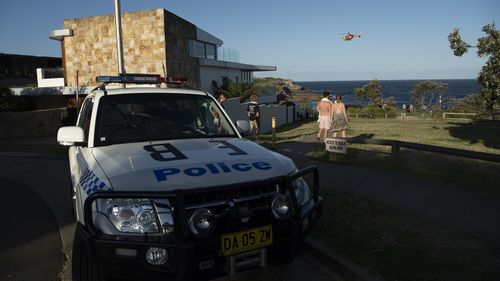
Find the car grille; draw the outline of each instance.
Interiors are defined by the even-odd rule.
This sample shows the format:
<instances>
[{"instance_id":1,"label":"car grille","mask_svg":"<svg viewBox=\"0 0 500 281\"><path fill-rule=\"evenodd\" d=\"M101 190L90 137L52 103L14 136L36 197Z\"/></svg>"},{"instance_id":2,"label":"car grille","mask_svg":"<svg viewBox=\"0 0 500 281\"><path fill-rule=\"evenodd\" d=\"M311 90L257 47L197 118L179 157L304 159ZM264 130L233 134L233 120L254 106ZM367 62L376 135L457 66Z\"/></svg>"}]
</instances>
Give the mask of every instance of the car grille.
<instances>
[{"instance_id":1,"label":"car grille","mask_svg":"<svg viewBox=\"0 0 500 281\"><path fill-rule=\"evenodd\" d=\"M269 184L267 185L256 185L206 192L198 192L184 196L184 201L188 217L195 210L201 208L208 208L217 216L217 226L214 234L226 233L270 223L272 218L270 210L271 202L275 194L279 192L279 184Z\"/></svg>"}]
</instances>

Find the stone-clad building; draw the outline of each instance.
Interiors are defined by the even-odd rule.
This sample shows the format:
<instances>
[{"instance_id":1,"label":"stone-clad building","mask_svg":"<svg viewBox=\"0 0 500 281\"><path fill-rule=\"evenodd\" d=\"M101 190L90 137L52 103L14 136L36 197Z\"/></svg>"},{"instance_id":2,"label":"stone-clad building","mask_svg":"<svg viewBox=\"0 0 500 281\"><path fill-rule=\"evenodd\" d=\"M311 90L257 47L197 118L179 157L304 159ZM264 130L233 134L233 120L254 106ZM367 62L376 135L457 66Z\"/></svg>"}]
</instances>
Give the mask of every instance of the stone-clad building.
<instances>
[{"instance_id":1,"label":"stone-clad building","mask_svg":"<svg viewBox=\"0 0 500 281\"><path fill-rule=\"evenodd\" d=\"M234 82L252 82L254 71L276 71L276 66L262 66L223 61L219 59L218 48L223 45L223 41L197 27L193 24L164 9L122 13L122 33L124 66L127 73L146 73L182 77L187 77L192 86L206 90L211 91L212 80L221 83L223 77L228 77ZM106 15L64 20L63 29L52 31L50 38L61 41L62 56L65 81L65 86L78 86L96 85L95 77L99 75L116 75L118 71L114 15Z\"/></svg>"}]
</instances>

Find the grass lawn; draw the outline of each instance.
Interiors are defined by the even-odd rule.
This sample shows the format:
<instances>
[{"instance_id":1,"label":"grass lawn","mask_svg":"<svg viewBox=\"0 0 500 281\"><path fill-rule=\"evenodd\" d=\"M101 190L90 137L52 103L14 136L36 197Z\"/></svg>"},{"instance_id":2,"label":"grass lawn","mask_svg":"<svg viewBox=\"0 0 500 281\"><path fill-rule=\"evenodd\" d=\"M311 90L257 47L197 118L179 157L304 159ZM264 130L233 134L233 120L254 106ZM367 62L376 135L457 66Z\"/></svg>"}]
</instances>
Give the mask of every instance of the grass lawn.
<instances>
[{"instance_id":1,"label":"grass lawn","mask_svg":"<svg viewBox=\"0 0 500 281\"><path fill-rule=\"evenodd\" d=\"M413 118L404 120L400 119L354 119L350 122L347 134L349 137L362 136L379 139L389 139L441 146L472 150L477 151L500 154L500 122L472 122L466 119L447 120L425 119Z\"/></svg>"},{"instance_id":2,"label":"grass lawn","mask_svg":"<svg viewBox=\"0 0 500 281\"><path fill-rule=\"evenodd\" d=\"M322 241L330 248L359 265L379 273L385 280L500 280L500 248L488 242L451 229L444 225L419 218L389 206L343 193L335 192L331 186L321 186L321 192L326 201L323 215L313 230L312 236ZM332 162L387 170L450 183L499 194L498 177L500 173L500 164L406 149L401 149L398 165L390 161L390 147L374 145L350 144L346 155L329 153L322 148L310 152L309 156ZM361 136L378 139L391 139L500 154L500 123L485 122L476 123L465 120L451 121L413 119L404 120L396 119L353 119L349 125L348 137ZM317 130L316 121L283 127L277 130L276 138L277 142L295 140L316 134ZM271 142L271 135L264 135L258 139L262 142Z\"/></svg>"},{"instance_id":3,"label":"grass lawn","mask_svg":"<svg viewBox=\"0 0 500 281\"><path fill-rule=\"evenodd\" d=\"M459 280L500 280L500 258L497 250L485 242L448 228L442 225L421 219L387 206L322 187L322 195L326 201L323 215L314 228L311 234L313 238L320 240L331 249L357 264L370 270L379 273L386 280L415 280L419 281L432 280L454 281Z\"/></svg>"}]
</instances>

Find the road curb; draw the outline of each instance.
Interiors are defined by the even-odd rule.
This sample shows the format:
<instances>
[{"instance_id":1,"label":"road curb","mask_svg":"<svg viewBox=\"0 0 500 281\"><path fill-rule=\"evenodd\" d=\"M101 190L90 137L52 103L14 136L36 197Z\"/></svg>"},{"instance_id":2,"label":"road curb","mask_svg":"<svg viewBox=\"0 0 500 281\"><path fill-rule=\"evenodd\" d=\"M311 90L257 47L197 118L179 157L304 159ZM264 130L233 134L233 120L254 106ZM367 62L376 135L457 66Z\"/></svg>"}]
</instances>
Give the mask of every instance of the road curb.
<instances>
[{"instance_id":1,"label":"road curb","mask_svg":"<svg viewBox=\"0 0 500 281\"><path fill-rule=\"evenodd\" d=\"M321 262L340 276L347 281L385 281L378 273L372 272L355 264L338 254L330 250L321 242L315 239L309 237L304 240L304 246L302 250L315 257L319 261Z\"/></svg>"}]
</instances>

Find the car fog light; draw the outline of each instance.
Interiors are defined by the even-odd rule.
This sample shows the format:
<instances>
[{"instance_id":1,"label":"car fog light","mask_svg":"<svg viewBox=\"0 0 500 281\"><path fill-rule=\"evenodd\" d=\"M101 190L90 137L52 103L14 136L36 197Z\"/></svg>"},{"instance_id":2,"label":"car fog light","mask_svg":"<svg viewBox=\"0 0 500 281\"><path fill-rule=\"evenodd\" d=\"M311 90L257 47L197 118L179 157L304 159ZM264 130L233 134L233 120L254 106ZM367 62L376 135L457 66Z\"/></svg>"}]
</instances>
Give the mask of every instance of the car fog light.
<instances>
[{"instance_id":1,"label":"car fog light","mask_svg":"<svg viewBox=\"0 0 500 281\"><path fill-rule=\"evenodd\" d=\"M153 265L162 265L166 263L168 259L168 253L166 249L154 247L150 247L146 252L146 258L147 262Z\"/></svg>"},{"instance_id":2,"label":"car fog light","mask_svg":"<svg viewBox=\"0 0 500 281\"><path fill-rule=\"evenodd\" d=\"M272 211L273 215L277 218L284 218L288 216L290 212L291 208L291 204L289 199L286 195L278 194L273 200L271 206Z\"/></svg>"},{"instance_id":3,"label":"car fog light","mask_svg":"<svg viewBox=\"0 0 500 281\"><path fill-rule=\"evenodd\" d=\"M215 227L216 223L216 219L212 212L207 209L203 208L197 210L193 213L189 219L188 224L192 233L198 237L204 237L210 235Z\"/></svg>"}]
</instances>

